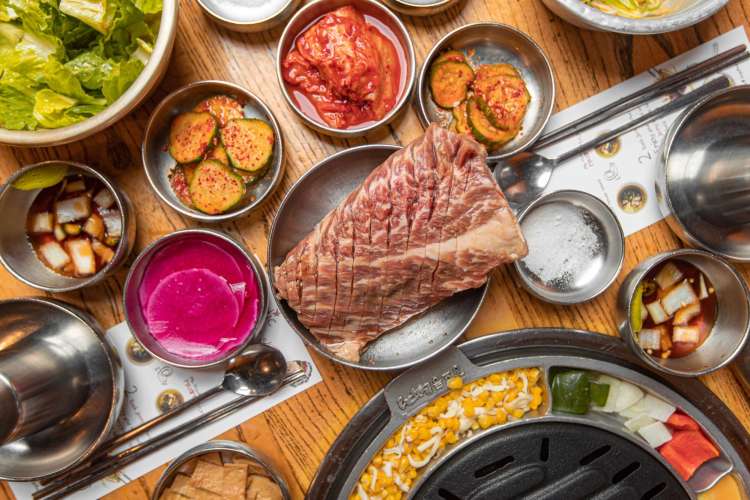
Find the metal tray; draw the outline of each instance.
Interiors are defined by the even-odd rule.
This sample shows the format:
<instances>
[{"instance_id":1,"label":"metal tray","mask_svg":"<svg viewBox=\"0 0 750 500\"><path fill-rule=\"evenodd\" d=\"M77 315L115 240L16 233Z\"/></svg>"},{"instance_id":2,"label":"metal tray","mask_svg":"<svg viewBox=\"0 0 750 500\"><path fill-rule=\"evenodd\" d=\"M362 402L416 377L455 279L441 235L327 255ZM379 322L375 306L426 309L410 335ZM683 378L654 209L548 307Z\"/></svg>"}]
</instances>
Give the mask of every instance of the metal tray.
<instances>
[{"instance_id":1,"label":"metal tray","mask_svg":"<svg viewBox=\"0 0 750 500\"><path fill-rule=\"evenodd\" d=\"M750 437L728 409L696 379L677 379L642 367L619 339L588 332L557 329L535 329L496 334L465 343L444 353L438 357L397 377L356 414L335 442L324 460L308 493L308 498L323 499L346 499L372 457L403 422L446 391L444 381L457 374L468 381L492 373L520 367L537 366L543 369L545 378L551 366L569 366L589 369L629 381L670 402L695 418L721 450L722 456L705 464L687 483L676 477L684 489L687 498L695 498L697 493L706 490L727 474L734 473L747 488L750 483ZM510 426L547 422L565 422L582 424L608 431L639 445L671 470L659 454L638 438L626 432L621 424L613 417L592 412L584 416L565 415L550 413L548 400L540 409ZM510 425L503 425L481 432L457 445L421 471L420 478L411 489L412 493L419 489L420 482L454 454L489 433L501 432Z\"/></svg>"}]
</instances>

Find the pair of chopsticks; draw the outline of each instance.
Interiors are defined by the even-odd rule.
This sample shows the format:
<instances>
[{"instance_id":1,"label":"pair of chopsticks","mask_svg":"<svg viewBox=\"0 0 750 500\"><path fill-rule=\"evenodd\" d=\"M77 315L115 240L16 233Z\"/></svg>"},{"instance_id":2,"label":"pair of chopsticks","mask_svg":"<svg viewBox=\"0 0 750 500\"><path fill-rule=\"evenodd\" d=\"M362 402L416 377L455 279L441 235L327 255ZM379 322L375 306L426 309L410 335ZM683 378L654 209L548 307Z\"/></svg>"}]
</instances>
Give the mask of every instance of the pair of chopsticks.
<instances>
[{"instance_id":1,"label":"pair of chopsticks","mask_svg":"<svg viewBox=\"0 0 750 500\"><path fill-rule=\"evenodd\" d=\"M604 109L598 109L559 128L542 136L533 146L533 150L538 150L557 142L564 140L581 131L602 123L624 112L649 101L663 94L675 91L685 85L706 77L729 66L736 64L750 57L745 45L739 45L656 82L646 87L619 99L610 104Z\"/></svg>"},{"instance_id":2,"label":"pair of chopsticks","mask_svg":"<svg viewBox=\"0 0 750 500\"><path fill-rule=\"evenodd\" d=\"M237 398L207 413L182 424L169 431L119 452L113 454L97 457L95 461L88 464L84 467L76 469L47 485L33 494L34 500L44 498L49 500L62 498L113 474L118 470L143 457L165 446L173 443L199 428L214 422L262 398L251 396ZM309 380L311 368L307 362L289 362L292 370L288 372L282 383L281 388L288 386L297 386Z\"/></svg>"}]
</instances>

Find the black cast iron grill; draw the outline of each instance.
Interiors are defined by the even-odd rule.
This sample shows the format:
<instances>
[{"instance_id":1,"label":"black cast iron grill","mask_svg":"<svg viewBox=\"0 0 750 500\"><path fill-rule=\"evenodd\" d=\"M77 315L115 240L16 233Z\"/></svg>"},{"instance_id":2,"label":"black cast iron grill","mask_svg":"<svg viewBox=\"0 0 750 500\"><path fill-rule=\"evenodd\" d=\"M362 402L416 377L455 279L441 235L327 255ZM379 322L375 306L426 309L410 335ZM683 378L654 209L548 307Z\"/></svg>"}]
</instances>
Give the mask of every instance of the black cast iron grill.
<instances>
[{"instance_id":1,"label":"black cast iron grill","mask_svg":"<svg viewBox=\"0 0 750 500\"><path fill-rule=\"evenodd\" d=\"M583 424L554 422L539 422L532 425L522 425L487 435L463 448L446 460L427 477L413 498L433 500L500 500L509 499L558 500L590 499L595 500L676 500L690 497L680 483L668 469L646 450L631 441L611 432Z\"/></svg>"}]
</instances>

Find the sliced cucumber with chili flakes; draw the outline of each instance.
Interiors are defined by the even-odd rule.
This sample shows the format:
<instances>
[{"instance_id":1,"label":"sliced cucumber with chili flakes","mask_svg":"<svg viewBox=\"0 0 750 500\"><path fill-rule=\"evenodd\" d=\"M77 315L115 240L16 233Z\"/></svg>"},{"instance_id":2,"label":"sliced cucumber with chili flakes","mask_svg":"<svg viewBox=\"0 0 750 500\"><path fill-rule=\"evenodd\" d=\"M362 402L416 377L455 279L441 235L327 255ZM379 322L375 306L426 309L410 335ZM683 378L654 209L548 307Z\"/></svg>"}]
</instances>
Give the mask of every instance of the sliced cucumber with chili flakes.
<instances>
[{"instance_id":1,"label":"sliced cucumber with chili flakes","mask_svg":"<svg viewBox=\"0 0 750 500\"><path fill-rule=\"evenodd\" d=\"M516 135L517 131L508 131L499 129L493 126L482 109L478 102L480 100L476 97L471 97L467 103L467 117L468 125L472 135L480 142L484 144L490 152L507 143Z\"/></svg>"},{"instance_id":2,"label":"sliced cucumber with chili flakes","mask_svg":"<svg viewBox=\"0 0 750 500\"><path fill-rule=\"evenodd\" d=\"M210 215L215 215L223 213L235 206L245 195L246 189L244 179L236 174L227 166L215 160L205 160L198 165L189 186L190 195L194 208Z\"/></svg>"},{"instance_id":3,"label":"sliced cucumber with chili flakes","mask_svg":"<svg viewBox=\"0 0 750 500\"><path fill-rule=\"evenodd\" d=\"M449 61L456 62L467 63L466 55L462 52L457 50L449 50L442 53L434 60L433 64L437 64L443 62Z\"/></svg>"},{"instance_id":4,"label":"sliced cucumber with chili flakes","mask_svg":"<svg viewBox=\"0 0 750 500\"><path fill-rule=\"evenodd\" d=\"M226 150L222 144L218 144L211 149L208 153L205 158L207 160L211 159L216 160L229 166L229 159Z\"/></svg>"},{"instance_id":5,"label":"sliced cucumber with chili flakes","mask_svg":"<svg viewBox=\"0 0 750 500\"><path fill-rule=\"evenodd\" d=\"M270 163L273 153L275 139L272 127L267 123L258 119L241 119L237 120L230 120L226 126L221 129L221 141L227 153L231 166L238 169L249 172L258 172Z\"/></svg>"},{"instance_id":6,"label":"sliced cucumber with chili flakes","mask_svg":"<svg viewBox=\"0 0 750 500\"><path fill-rule=\"evenodd\" d=\"M209 112L219 123L220 127L224 127L231 119L241 119L245 117L242 104L234 98L226 95L215 95L202 101L194 108L193 112Z\"/></svg>"},{"instance_id":7,"label":"sliced cucumber with chili flakes","mask_svg":"<svg viewBox=\"0 0 750 500\"><path fill-rule=\"evenodd\" d=\"M200 160L207 152L218 130L218 121L208 112L188 112L178 115L172 122L169 135L169 154L179 163L189 163Z\"/></svg>"},{"instance_id":8,"label":"sliced cucumber with chili flakes","mask_svg":"<svg viewBox=\"0 0 750 500\"><path fill-rule=\"evenodd\" d=\"M472 87L475 95L482 99L480 103L491 124L495 127L505 130L518 130L525 114L530 100L530 96L524 80L516 68L511 64L501 64L483 65L477 71Z\"/></svg>"},{"instance_id":9,"label":"sliced cucumber with chili flakes","mask_svg":"<svg viewBox=\"0 0 750 500\"><path fill-rule=\"evenodd\" d=\"M474 71L466 62L444 61L432 65L430 72L430 87L433 99L436 104L443 108L450 109L458 105L465 100L468 94L469 87L474 78Z\"/></svg>"},{"instance_id":10,"label":"sliced cucumber with chili flakes","mask_svg":"<svg viewBox=\"0 0 750 500\"><path fill-rule=\"evenodd\" d=\"M453 108L452 112L453 118L452 124L454 128L455 132L462 134L471 134L470 129L468 124L467 111L467 104L468 103L464 102Z\"/></svg>"}]
</instances>

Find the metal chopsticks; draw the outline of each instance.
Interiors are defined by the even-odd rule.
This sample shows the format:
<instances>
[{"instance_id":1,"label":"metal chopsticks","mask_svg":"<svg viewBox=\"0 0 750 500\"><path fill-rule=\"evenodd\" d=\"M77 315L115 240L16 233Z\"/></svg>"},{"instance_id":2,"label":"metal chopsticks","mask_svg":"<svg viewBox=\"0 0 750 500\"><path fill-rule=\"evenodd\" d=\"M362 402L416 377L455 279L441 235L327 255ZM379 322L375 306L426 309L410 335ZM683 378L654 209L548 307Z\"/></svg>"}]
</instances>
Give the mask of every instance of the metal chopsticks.
<instances>
[{"instance_id":1,"label":"metal chopsticks","mask_svg":"<svg viewBox=\"0 0 750 500\"><path fill-rule=\"evenodd\" d=\"M666 78L621 98L608 105L606 109L598 109L558 129L544 135L534 143L533 149L537 150L567 138L581 131L602 123L624 112L648 101L662 94L673 91L682 86L708 76L724 68L743 61L750 56L745 45L738 45Z\"/></svg>"}]
</instances>

